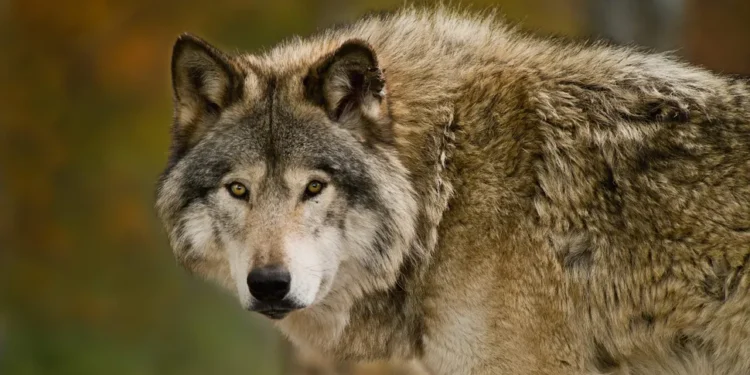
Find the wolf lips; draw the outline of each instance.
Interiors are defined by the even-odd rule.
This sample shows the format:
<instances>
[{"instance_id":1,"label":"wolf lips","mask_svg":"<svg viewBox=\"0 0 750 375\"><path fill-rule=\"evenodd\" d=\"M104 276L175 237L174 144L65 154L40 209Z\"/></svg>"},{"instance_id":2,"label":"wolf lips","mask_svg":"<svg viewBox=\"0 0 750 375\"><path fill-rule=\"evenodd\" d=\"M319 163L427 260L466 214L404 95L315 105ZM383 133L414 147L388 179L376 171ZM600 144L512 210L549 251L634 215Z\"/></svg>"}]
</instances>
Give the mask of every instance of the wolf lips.
<instances>
[{"instance_id":1,"label":"wolf lips","mask_svg":"<svg viewBox=\"0 0 750 375\"><path fill-rule=\"evenodd\" d=\"M272 319L277 320L283 319L291 310L268 310L266 311L258 311L262 314Z\"/></svg>"},{"instance_id":2,"label":"wolf lips","mask_svg":"<svg viewBox=\"0 0 750 375\"><path fill-rule=\"evenodd\" d=\"M262 314L269 318L276 320L282 319L291 312L301 308L302 307L295 304L281 301L281 302L273 304L259 303L251 307L249 310Z\"/></svg>"}]
</instances>

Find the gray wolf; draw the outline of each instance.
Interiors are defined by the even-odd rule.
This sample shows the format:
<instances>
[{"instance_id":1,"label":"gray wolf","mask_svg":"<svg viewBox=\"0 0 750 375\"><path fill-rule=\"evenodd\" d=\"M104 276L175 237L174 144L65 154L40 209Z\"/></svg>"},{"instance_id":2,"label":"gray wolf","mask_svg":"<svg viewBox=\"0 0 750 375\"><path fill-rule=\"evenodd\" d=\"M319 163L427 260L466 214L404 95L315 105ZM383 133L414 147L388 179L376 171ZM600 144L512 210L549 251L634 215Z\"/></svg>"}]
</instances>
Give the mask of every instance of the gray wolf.
<instances>
[{"instance_id":1,"label":"gray wolf","mask_svg":"<svg viewBox=\"0 0 750 375\"><path fill-rule=\"evenodd\" d=\"M418 359L434 374L750 374L750 90L747 81L710 72L667 55L595 43L578 43L523 34L492 18L440 8L433 10L406 8L395 13L374 15L306 38L293 38L261 54L228 55L195 36L181 35L173 50L174 119L170 157L158 187L157 208L178 261L187 269L234 292L243 308L265 314L297 345L344 360Z\"/></svg>"}]
</instances>

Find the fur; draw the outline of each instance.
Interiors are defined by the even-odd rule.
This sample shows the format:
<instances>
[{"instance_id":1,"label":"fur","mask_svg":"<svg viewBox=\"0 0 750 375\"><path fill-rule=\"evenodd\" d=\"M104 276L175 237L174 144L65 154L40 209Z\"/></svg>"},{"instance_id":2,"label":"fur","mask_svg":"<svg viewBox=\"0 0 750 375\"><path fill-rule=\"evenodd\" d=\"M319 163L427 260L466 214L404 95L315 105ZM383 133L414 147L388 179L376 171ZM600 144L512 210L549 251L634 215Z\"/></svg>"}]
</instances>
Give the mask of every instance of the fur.
<instances>
[{"instance_id":1,"label":"fur","mask_svg":"<svg viewBox=\"0 0 750 375\"><path fill-rule=\"evenodd\" d=\"M307 38L292 39L262 54L225 55L196 37L184 36L176 44L173 62L175 117L171 158L160 182L157 206L178 260L189 269L234 290L245 309L254 307L244 279L253 266L280 263L292 270L292 295L301 307L275 323L295 344L345 360L419 359L435 374L750 374L750 89L745 81L709 72L666 55L594 43L583 44L526 35L491 17L451 11L406 8L395 13L370 16ZM331 182L315 203L300 203L297 195L311 175ZM222 187L233 179L245 182L250 190L249 202L234 202Z\"/></svg>"}]
</instances>

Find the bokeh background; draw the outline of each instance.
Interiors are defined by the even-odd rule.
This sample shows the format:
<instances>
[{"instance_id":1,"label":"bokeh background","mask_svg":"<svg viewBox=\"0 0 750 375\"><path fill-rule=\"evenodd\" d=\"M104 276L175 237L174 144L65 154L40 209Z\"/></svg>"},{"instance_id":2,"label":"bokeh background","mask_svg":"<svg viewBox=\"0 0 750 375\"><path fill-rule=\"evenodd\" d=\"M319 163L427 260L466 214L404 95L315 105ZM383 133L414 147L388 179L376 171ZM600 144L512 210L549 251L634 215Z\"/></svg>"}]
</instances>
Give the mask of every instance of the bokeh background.
<instances>
[{"instance_id":1,"label":"bokeh background","mask_svg":"<svg viewBox=\"0 0 750 375\"><path fill-rule=\"evenodd\" d=\"M155 182L167 156L172 111L169 66L171 46L179 32L191 31L230 51L258 51L294 34L307 34L336 22L351 20L369 10L392 9L402 1L294 0L173 0L157 1L135 0L0 0L0 286L0 374L101 374L114 375L283 374L311 372L311 366L328 366L325 372L376 374L414 371L386 365L355 366L326 364L313 356L294 361L292 351L263 318L242 311L233 299L209 284L188 277L175 264L152 206ZM537 0L452 2L472 8L496 7L509 20L528 29L583 38L604 37L623 43L637 43L661 50L673 50L691 61L724 73L750 74L750 0Z\"/></svg>"}]
</instances>

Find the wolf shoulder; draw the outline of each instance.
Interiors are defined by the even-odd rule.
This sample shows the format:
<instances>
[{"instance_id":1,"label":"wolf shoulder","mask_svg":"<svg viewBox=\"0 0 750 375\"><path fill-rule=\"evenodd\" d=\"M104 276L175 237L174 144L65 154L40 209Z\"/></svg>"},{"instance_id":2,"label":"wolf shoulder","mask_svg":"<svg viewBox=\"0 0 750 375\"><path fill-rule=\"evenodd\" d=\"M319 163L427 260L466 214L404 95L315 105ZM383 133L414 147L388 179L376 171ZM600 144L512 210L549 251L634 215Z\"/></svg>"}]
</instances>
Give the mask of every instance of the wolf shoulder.
<instances>
[{"instance_id":1,"label":"wolf shoulder","mask_svg":"<svg viewBox=\"0 0 750 375\"><path fill-rule=\"evenodd\" d=\"M623 47L568 45L539 40L547 52L534 54L515 53L516 60L498 58L493 69L477 69L477 77L466 86L461 115L468 128L466 138L485 153L500 155L500 150L514 150L521 142L526 160L538 186L537 206L556 219L586 228L588 219L597 221L604 217L614 225L618 215L643 220L644 215L656 219L668 216L698 222L706 215L716 219L715 224L733 232L747 232L750 225L750 86L747 79L721 75L690 65L668 55L650 54ZM561 207L574 208L566 213L552 213ZM592 213L587 219L581 212Z\"/></svg>"}]
</instances>

